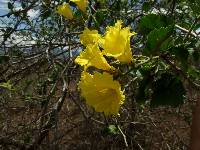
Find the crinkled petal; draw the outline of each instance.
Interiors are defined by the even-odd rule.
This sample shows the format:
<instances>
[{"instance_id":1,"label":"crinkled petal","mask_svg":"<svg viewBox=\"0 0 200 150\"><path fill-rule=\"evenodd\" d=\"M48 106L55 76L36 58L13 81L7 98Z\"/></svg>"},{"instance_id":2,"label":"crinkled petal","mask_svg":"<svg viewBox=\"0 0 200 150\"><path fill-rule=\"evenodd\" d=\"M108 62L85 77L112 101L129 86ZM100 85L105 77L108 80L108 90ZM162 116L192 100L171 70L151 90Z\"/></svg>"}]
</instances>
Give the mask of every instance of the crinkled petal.
<instances>
[{"instance_id":1,"label":"crinkled petal","mask_svg":"<svg viewBox=\"0 0 200 150\"><path fill-rule=\"evenodd\" d=\"M131 33L129 27L123 28L122 27L122 21L118 20L114 27L107 27L107 29L104 40L103 45L104 50L103 53L104 54L108 56L111 56L115 58L121 62L130 63L132 60L132 54L130 46L130 37L135 34L133 33Z\"/></svg>"},{"instance_id":2,"label":"crinkled petal","mask_svg":"<svg viewBox=\"0 0 200 150\"><path fill-rule=\"evenodd\" d=\"M94 72L94 75L92 75L84 71L83 73L82 71L81 79L79 83L79 88L81 91L81 96L85 98L86 99L86 103L91 106L94 107L97 112L104 112L106 116L107 115L113 114L116 115L118 114L121 104L123 104L125 97L122 92L121 89L120 83L118 81L114 81L112 75L109 74L104 72L103 74L96 72Z\"/></svg>"},{"instance_id":3,"label":"crinkled petal","mask_svg":"<svg viewBox=\"0 0 200 150\"><path fill-rule=\"evenodd\" d=\"M80 53L80 54L75 60L76 63L82 66L86 69L91 66L95 67L99 69L105 70L109 70L113 68L107 63L107 62L102 53L99 49L98 45L94 44L96 45L88 45L85 50Z\"/></svg>"},{"instance_id":4,"label":"crinkled petal","mask_svg":"<svg viewBox=\"0 0 200 150\"><path fill-rule=\"evenodd\" d=\"M85 28L85 29L81 35L80 36L80 40L82 44L86 46L90 44L101 43L102 39L101 35L97 33L99 32L96 30L90 30L87 28Z\"/></svg>"}]
</instances>

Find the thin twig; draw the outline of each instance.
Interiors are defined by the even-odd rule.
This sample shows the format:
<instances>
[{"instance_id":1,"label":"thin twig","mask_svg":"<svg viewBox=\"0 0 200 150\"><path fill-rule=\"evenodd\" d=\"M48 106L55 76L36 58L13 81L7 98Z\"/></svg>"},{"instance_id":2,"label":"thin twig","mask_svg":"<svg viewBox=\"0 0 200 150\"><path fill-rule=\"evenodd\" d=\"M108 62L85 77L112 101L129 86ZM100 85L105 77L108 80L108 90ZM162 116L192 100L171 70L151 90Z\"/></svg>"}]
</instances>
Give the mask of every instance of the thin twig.
<instances>
[{"instance_id":1,"label":"thin twig","mask_svg":"<svg viewBox=\"0 0 200 150\"><path fill-rule=\"evenodd\" d=\"M121 129L119 125L117 125L118 130L119 130L123 137L124 141L126 147L128 147L128 145L127 141L126 136Z\"/></svg>"}]
</instances>

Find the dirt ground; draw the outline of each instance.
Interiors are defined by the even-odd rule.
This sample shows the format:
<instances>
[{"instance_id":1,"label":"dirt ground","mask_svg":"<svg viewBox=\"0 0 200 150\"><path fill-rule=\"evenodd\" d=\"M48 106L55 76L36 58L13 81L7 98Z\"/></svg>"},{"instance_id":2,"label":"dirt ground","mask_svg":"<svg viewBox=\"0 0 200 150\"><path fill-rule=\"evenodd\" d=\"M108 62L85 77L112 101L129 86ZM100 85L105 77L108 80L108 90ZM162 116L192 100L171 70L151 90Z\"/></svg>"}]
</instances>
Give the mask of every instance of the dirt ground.
<instances>
[{"instance_id":1,"label":"dirt ground","mask_svg":"<svg viewBox=\"0 0 200 150\"><path fill-rule=\"evenodd\" d=\"M162 107L152 109L147 106L142 107L133 103L131 99L127 100L120 110L121 116L105 118L103 114L94 112L94 110L87 106L77 93L76 87L72 86L70 89L71 95L66 98L62 108L57 118L55 125L53 125L48 134L38 148L42 150L51 150L55 149L64 150L68 149L73 150L119 150L123 149L138 150L185 150L188 148L190 137L190 129L192 114L192 110L194 105L194 101L186 101L186 103L178 108ZM40 126L39 128L41 114L43 109L35 102L29 103L25 102L21 97L15 97L15 99L11 99L3 105L1 105L0 116L0 137L7 137L13 140L19 141L28 146L40 132ZM58 92L53 98L47 112L50 112L54 105L54 103L60 96L59 89ZM117 133L109 132L109 125L116 125L116 121L119 126L121 131L117 127ZM0 149L15 149L17 148L12 146L8 147L1 144ZM48 114L44 119L48 121Z\"/></svg>"}]
</instances>

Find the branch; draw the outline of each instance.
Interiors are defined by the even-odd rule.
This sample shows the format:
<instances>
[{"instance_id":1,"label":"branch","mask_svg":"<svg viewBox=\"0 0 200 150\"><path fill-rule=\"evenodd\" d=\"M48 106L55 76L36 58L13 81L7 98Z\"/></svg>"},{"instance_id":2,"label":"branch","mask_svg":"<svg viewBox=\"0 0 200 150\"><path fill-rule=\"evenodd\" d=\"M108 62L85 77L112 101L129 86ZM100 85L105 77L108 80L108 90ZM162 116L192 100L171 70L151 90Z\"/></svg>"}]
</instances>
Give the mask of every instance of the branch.
<instances>
[{"instance_id":1,"label":"branch","mask_svg":"<svg viewBox=\"0 0 200 150\"><path fill-rule=\"evenodd\" d=\"M199 37L195 32L191 30L191 31L188 30L178 25L175 25L175 27L184 32L195 37L195 38L198 37Z\"/></svg>"},{"instance_id":2,"label":"branch","mask_svg":"<svg viewBox=\"0 0 200 150\"><path fill-rule=\"evenodd\" d=\"M127 141L126 136L121 129L119 125L117 125L118 130L119 130L123 137L124 141L126 147L128 147L128 145Z\"/></svg>"},{"instance_id":3,"label":"branch","mask_svg":"<svg viewBox=\"0 0 200 150\"><path fill-rule=\"evenodd\" d=\"M34 141L31 146L26 149L29 150L34 150L38 149L39 146L47 135L49 134L50 129L54 126L56 122L56 118L62 107L65 99L68 93L67 85L66 81L64 77L65 75L65 71L66 73L68 69L70 64L73 61L69 61L61 73L61 77L63 80L63 86L62 93L62 97L60 97L58 101L54 106L50 113L49 114L49 119L44 126L43 126L39 135Z\"/></svg>"},{"instance_id":4,"label":"branch","mask_svg":"<svg viewBox=\"0 0 200 150\"><path fill-rule=\"evenodd\" d=\"M34 150L38 149L39 146L47 135L48 135L50 130L55 124L57 114L59 113L63 105L65 99L67 95L67 87L66 82L63 78L63 92L62 96L55 105L50 113L50 115L49 119L44 126L43 128L42 126L42 130L38 137L36 138L32 145L27 148L27 150Z\"/></svg>"}]
</instances>

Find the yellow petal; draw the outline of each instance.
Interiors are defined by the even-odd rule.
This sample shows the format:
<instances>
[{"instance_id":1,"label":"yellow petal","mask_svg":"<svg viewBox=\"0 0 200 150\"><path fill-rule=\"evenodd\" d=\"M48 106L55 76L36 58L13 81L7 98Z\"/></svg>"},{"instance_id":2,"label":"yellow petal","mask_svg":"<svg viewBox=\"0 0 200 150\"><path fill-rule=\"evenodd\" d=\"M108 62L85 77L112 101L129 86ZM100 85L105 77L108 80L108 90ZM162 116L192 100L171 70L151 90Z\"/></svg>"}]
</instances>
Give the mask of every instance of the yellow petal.
<instances>
[{"instance_id":1,"label":"yellow petal","mask_svg":"<svg viewBox=\"0 0 200 150\"><path fill-rule=\"evenodd\" d=\"M101 43L102 38L100 34L99 35L97 30L90 30L87 28L85 28L83 32L80 36L80 40L83 45L87 46L89 44Z\"/></svg>"},{"instance_id":2,"label":"yellow petal","mask_svg":"<svg viewBox=\"0 0 200 150\"><path fill-rule=\"evenodd\" d=\"M75 60L76 63L82 66L86 69L91 66L95 67L99 69L106 70L110 70L111 68L111 67L107 62L103 55L99 49L98 45L94 44L96 45L88 45L85 50L80 53L80 54Z\"/></svg>"},{"instance_id":3,"label":"yellow petal","mask_svg":"<svg viewBox=\"0 0 200 150\"><path fill-rule=\"evenodd\" d=\"M57 13L67 18L68 19L73 19L73 15L69 5L68 3L63 3L63 4L58 6L57 9Z\"/></svg>"},{"instance_id":4,"label":"yellow petal","mask_svg":"<svg viewBox=\"0 0 200 150\"><path fill-rule=\"evenodd\" d=\"M81 10L84 12L86 11L86 7L88 6L88 0L70 0L70 1L75 3L79 8Z\"/></svg>"},{"instance_id":5,"label":"yellow petal","mask_svg":"<svg viewBox=\"0 0 200 150\"><path fill-rule=\"evenodd\" d=\"M106 56L111 56L115 58L121 62L129 63L131 62L133 58L132 59L132 54L130 46L130 37L135 34L130 32L130 27L122 28L122 21L120 20L119 19L115 25L116 26L108 27L107 28L107 29L104 40L103 47L104 49L103 54L108 55Z\"/></svg>"},{"instance_id":6,"label":"yellow petal","mask_svg":"<svg viewBox=\"0 0 200 150\"><path fill-rule=\"evenodd\" d=\"M94 107L97 112L104 112L105 115L109 115L112 114L117 115L120 107L123 103L125 99L125 96L123 95L123 91L121 91L121 86L119 82L118 81L114 81L112 75L109 74L104 72L103 74L96 72L94 72L94 75L92 75L84 71L83 73L82 71L81 79L79 83L79 88L81 91L81 96L85 98L86 99L86 103L91 106Z\"/></svg>"}]
</instances>

